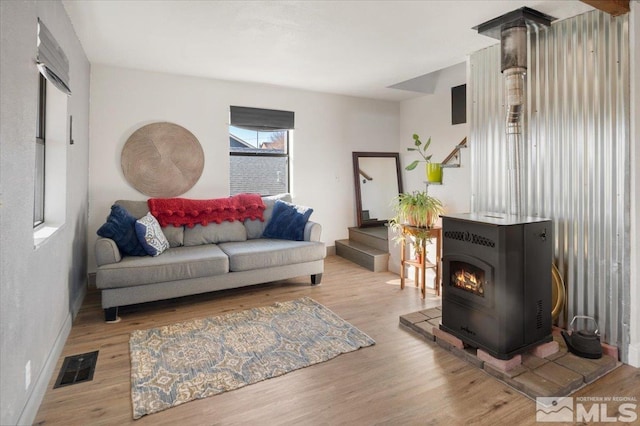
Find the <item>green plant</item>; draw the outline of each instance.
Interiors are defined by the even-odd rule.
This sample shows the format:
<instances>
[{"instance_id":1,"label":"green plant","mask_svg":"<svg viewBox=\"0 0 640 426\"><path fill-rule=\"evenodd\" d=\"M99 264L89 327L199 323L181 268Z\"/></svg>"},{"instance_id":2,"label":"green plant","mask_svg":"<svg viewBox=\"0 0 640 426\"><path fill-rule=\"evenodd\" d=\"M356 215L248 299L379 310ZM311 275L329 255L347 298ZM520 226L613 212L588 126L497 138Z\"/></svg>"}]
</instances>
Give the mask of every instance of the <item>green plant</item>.
<instances>
[{"instance_id":1,"label":"green plant","mask_svg":"<svg viewBox=\"0 0 640 426\"><path fill-rule=\"evenodd\" d=\"M429 228L433 226L438 217L443 211L443 206L440 200L427 194L425 191L416 191L409 193L402 193L395 197L392 206L396 215L391 220L392 226L399 226L405 224L418 227Z\"/></svg>"},{"instance_id":2,"label":"green plant","mask_svg":"<svg viewBox=\"0 0 640 426\"><path fill-rule=\"evenodd\" d=\"M424 191L415 191L411 193L402 193L395 197L392 206L396 215L389 220L389 226L394 230L397 235L395 239L398 242L405 238L401 229L404 224L423 229L412 230L412 235L416 242L416 252L419 253L422 239L430 244L430 230L437 220L439 215L444 211L443 206L440 200L434 197L430 196Z\"/></svg>"},{"instance_id":3,"label":"green plant","mask_svg":"<svg viewBox=\"0 0 640 426\"><path fill-rule=\"evenodd\" d=\"M404 168L408 171L414 170L420 162L430 163L432 155L427 155L427 151L431 143L431 137L423 144L418 134L413 134L414 146L407 148L408 151L412 152L417 152L424 160L416 160Z\"/></svg>"},{"instance_id":4,"label":"green plant","mask_svg":"<svg viewBox=\"0 0 640 426\"><path fill-rule=\"evenodd\" d=\"M401 229L403 225L408 225L424 229L420 230L413 230L412 234L416 241L416 248L421 247L420 240L425 240L430 243L430 230L437 220L439 215L443 212L443 207L441 201L435 197L429 196L425 191L415 191L411 193L402 193L395 197L393 207L396 214L389 222L390 227L394 230L397 236L396 242L402 240L404 237Z\"/></svg>"}]
</instances>

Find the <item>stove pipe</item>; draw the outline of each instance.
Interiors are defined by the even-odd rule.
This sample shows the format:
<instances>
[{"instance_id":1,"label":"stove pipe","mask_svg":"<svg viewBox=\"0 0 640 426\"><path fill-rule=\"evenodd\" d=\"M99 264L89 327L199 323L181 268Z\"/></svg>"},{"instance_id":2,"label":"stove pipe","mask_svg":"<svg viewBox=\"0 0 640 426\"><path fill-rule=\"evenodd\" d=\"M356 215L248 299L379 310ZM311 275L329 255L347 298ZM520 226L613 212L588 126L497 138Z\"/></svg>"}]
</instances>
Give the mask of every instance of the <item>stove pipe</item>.
<instances>
[{"instance_id":1,"label":"stove pipe","mask_svg":"<svg viewBox=\"0 0 640 426\"><path fill-rule=\"evenodd\" d=\"M508 151L508 183L510 203L508 213L519 216L523 214L522 209L522 178L521 161L523 130L522 117L526 101L525 94L525 79L527 60L527 27L524 20L518 20L508 26L504 26L501 31L501 70L503 74L506 99L506 131Z\"/></svg>"},{"instance_id":2,"label":"stove pipe","mask_svg":"<svg viewBox=\"0 0 640 426\"><path fill-rule=\"evenodd\" d=\"M519 216L523 216L522 206L523 202L522 179L522 147L524 143L523 126L523 114L526 101L525 84L525 76L527 68L527 53L528 29L538 30L551 25L555 18L527 7L522 7L474 27L479 33L501 41L501 68L504 78L506 114L506 131L508 150L508 190L509 200L508 213Z\"/></svg>"}]
</instances>

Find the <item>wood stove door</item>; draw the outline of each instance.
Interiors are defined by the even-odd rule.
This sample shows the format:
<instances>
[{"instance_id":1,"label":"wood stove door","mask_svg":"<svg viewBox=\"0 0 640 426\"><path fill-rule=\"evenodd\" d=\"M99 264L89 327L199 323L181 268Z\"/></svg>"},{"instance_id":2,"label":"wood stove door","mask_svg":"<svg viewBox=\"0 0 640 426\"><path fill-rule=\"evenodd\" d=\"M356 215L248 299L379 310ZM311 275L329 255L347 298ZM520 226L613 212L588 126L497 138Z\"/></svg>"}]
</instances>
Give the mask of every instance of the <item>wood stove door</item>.
<instances>
[{"instance_id":1,"label":"wood stove door","mask_svg":"<svg viewBox=\"0 0 640 426\"><path fill-rule=\"evenodd\" d=\"M461 254L447 255L443 258L443 298L451 298L451 300L471 308L482 310L492 313L494 306L494 274L493 267L482 260L475 257Z\"/></svg>"}]
</instances>

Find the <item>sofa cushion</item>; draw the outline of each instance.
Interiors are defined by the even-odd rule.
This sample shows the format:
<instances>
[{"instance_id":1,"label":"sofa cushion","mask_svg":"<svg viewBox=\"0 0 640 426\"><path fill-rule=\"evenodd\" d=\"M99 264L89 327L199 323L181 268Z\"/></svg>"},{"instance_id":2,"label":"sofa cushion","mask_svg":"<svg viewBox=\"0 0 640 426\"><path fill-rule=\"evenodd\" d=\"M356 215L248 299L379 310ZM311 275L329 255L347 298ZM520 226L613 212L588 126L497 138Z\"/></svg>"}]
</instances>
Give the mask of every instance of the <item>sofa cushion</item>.
<instances>
[{"instance_id":1,"label":"sofa cushion","mask_svg":"<svg viewBox=\"0 0 640 426\"><path fill-rule=\"evenodd\" d=\"M162 228L162 230L169 243L170 247L179 247L184 245L184 227L182 226L174 227L176 226L169 226Z\"/></svg>"},{"instance_id":2,"label":"sofa cushion","mask_svg":"<svg viewBox=\"0 0 640 426\"><path fill-rule=\"evenodd\" d=\"M146 215L136 221L135 225L135 229L137 237L147 254L153 256L157 256L163 253L167 249L169 248L169 244L157 220L151 213L147 213Z\"/></svg>"},{"instance_id":3,"label":"sofa cushion","mask_svg":"<svg viewBox=\"0 0 640 426\"><path fill-rule=\"evenodd\" d=\"M165 251L162 256L141 258L135 257L123 257L120 262L99 267L97 273L96 286L101 289L127 287L154 283L212 276L223 274L229 272L229 260L225 253L216 245L203 245L199 246L171 248Z\"/></svg>"},{"instance_id":4,"label":"sofa cushion","mask_svg":"<svg viewBox=\"0 0 640 426\"><path fill-rule=\"evenodd\" d=\"M146 215L149 211L147 201L117 200L115 204L122 206L137 219L139 219ZM173 227L175 226L168 226L162 228L163 233L167 239L170 247L178 247L183 245L183 226Z\"/></svg>"},{"instance_id":5,"label":"sofa cushion","mask_svg":"<svg viewBox=\"0 0 640 426\"><path fill-rule=\"evenodd\" d=\"M242 222L235 221L233 222L211 223L206 226L196 225L192 228L185 227L184 232L184 246L192 246L206 244L215 244L223 242L244 241L247 239L247 233L245 227Z\"/></svg>"},{"instance_id":6,"label":"sofa cushion","mask_svg":"<svg viewBox=\"0 0 640 426\"><path fill-rule=\"evenodd\" d=\"M324 243L320 242L295 241L272 239L254 239L243 242L236 242L222 243L218 245L229 257L229 270L233 272L252 270L307 262L324 259L326 252Z\"/></svg>"},{"instance_id":7,"label":"sofa cushion","mask_svg":"<svg viewBox=\"0 0 640 426\"><path fill-rule=\"evenodd\" d=\"M136 218L129 213L124 207L114 204L111 208L111 212L106 221L97 231L98 235L105 238L109 238L113 240L123 254L134 256L144 256L148 255L139 241L135 229Z\"/></svg>"},{"instance_id":8,"label":"sofa cushion","mask_svg":"<svg viewBox=\"0 0 640 426\"><path fill-rule=\"evenodd\" d=\"M313 209L307 207L297 206L280 200L276 200L271 218L263 232L263 237L299 241L304 241L304 232L305 226L309 218L313 211Z\"/></svg>"},{"instance_id":9,"label":"sofa cushion","mask_svg":"<svg viewBox=\"0 0 640 426\"><path fill-rule=\"evenodd\" d=\"M248 219L244 221L247 233L247 238L252 239L261 238L264 230L271 218L276 200L280 200L291 203L292 199L290 193L285 193L272 196L266 196L261 198L266 207L263 213L263 217L264 221L260 221L259 219L254 220Z\"/></svg>"}]
</instances>

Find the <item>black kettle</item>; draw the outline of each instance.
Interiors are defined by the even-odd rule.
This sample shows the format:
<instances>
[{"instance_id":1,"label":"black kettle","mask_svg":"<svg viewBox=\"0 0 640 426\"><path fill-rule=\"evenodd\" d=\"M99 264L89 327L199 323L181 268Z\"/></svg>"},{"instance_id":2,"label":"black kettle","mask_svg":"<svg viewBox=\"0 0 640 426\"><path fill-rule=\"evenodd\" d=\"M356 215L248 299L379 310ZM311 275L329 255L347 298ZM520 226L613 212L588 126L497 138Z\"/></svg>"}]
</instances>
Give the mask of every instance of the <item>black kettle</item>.
<instances>
[{"instance_id":1,"label":"black kettle","mask_svg":"<svg viewBox=\"0 0 640 426\"><path fill-rule=\"evenodd\" d=\"M569 332L563 330L561 333L564 340L570 352L580 357L592 359L597 359L601 358L603 353L599 335L598 332L598 325L594 318L586 316L574 316L574 317L569 326ZM595 323L595 330L593 331L585 329L581 330L574 330L573 325L578 318L590 320Z\"/></svg>"}]
</instances>

